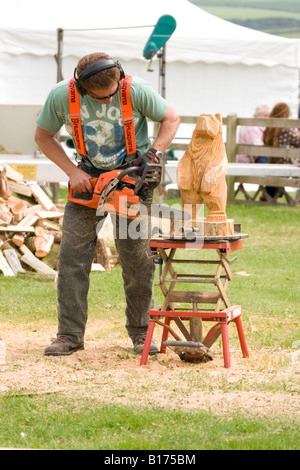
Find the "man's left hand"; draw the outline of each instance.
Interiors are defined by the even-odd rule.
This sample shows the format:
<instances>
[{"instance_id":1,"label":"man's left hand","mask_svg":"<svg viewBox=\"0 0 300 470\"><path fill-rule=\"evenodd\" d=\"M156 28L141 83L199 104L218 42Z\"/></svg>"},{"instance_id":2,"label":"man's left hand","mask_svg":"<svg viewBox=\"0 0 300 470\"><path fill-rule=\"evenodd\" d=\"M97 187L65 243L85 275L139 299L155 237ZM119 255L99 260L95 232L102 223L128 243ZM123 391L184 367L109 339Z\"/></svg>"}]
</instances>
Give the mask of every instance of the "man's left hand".
<instances>
[{"instance_id":1,"label":"man's left hand","mask_svg":"<svg viewBox=\"0 0 300 470\"><path fill-rule=\"evenodd\" d=\"M150 148L145 154L141 155L136 159L134 161L134 166L145 166L145 164L150 163L160 163L161 154L162 153L156 150L157 149Z\"/></svg>"}]
</instances>

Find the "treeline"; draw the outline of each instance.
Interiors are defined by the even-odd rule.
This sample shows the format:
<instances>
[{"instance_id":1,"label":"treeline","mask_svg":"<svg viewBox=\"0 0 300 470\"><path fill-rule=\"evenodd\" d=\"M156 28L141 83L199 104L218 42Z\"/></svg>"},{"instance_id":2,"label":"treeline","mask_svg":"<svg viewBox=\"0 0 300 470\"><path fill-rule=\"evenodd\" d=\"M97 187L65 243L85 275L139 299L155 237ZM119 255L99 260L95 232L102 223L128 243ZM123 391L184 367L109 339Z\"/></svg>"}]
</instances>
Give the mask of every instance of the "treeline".
<instances>
[{"instance_id":1,"label":"treeline","mask_svg":"<svg viewBox=\"0 0 300 470\"><path fill-rule=\"evenodd\" d=\"M233 23L253 29L266 32L271 32L274 34L278 34L284 32L282 31L291 32L300 31L300 19L286 18L269 17L271 18L251 19L247 19L245 20L233 18L228 20Z\"/></svg>"},{"instance_id":2,"label":"treeline","mask_svg":"<svg viewBox=\"0 0 300 470\"><path fill-rule=\"evenodd\" d=\"M299 0L284 0L284 2L281 0L218 0L188 0L200 7L208 7L219 6L230 7L264 9L268 10L289 12L300 13L300 4Z\"/></svg>"}]
</instances>

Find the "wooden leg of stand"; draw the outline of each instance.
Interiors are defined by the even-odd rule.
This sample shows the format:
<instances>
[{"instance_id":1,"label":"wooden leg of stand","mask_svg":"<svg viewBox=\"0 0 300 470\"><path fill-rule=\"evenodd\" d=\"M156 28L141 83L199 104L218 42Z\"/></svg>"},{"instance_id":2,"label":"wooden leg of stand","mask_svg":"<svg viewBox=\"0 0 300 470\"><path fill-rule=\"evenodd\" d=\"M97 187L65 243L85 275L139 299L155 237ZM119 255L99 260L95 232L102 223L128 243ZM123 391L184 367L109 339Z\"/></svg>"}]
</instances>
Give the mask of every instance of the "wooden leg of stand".
<instances>
[{"instance_id":1,"label":"wooden leg of stand","mask_svg":"<svg viewBox=\"0 0 300 470\"><path fill-rule=\"evenodd\" d=\"M229 346L228 331L228 325L225 323L221 325L222 335L223 354L224 358L224 364L225 368L229 368L231 367L230 358Z\"/></svg>"},{"instance_id":2,"label":"wooden leg of stand","mask_svg":"<svg viewBox=\"0 0 300 470\"><path fill-rule=\"evenodd\" d=\"M150 319L146 337L145 340L144 346L140 363L141 367L142 365L146 365L149 353L151 341L152 341L153 333L155 325L155 321L154 321Z\"/></svg>"}]
</instances>

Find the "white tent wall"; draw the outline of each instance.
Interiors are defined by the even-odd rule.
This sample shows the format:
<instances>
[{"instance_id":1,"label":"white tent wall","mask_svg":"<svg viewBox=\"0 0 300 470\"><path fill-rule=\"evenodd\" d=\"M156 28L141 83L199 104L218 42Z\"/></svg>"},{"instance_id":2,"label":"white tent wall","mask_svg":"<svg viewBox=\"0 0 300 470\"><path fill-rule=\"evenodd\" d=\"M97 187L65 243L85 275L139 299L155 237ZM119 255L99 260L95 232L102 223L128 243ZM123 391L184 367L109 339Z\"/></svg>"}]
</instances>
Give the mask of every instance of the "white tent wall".
<instances>
[{"instance_id":1,"label":"white tent wall","mask_svg":"<svg viewBox=\"0 0 300 470\"><path fill-rule=\"evenodd\" d=\"M78 0L71 3L66 0L53 0L49 7L39 0L11 0L1 6L0 25L0 103L43 103L49 91L56 83L57 65L54 57L57 52L57 28L63 28L62 71L64 78L71 76L78 60L81 56L94 51L103 51L120 60L127 73L142 76L157 89L159 80L158 59L153 60L154 73L147 72L148 63L143 57L143 49L158 18L164 14L170 14L176 19L177 27L166 47L166 98L180 115L198 115L202 113L219 112L224 115L234 112L241 116L252 116L255 106L262 102L272 105L279 101L286 101L291 107L293 114L297 116L300 55L300 40L276 37L238 26L210 15L186 0L153 0L146 6L139 0L128 0L125 8L122 0L112 0L107 3L90 0L85 9ZM105 29L96 31L92 28L115 28L135 26L129 29ZM75 27L87 30L74 32Z\"/></svg>"}]
</instances>

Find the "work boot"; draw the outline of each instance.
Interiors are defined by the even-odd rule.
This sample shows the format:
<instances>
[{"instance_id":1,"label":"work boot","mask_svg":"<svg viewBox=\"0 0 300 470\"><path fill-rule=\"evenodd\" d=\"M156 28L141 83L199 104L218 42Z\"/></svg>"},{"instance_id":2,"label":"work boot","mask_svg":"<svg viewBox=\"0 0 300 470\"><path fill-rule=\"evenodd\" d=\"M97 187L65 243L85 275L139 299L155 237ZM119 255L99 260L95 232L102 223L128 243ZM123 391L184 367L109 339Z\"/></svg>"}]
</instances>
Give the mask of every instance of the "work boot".
<instances>
[{"instance_id":1,"label":"work boot","mask_svg":"<svg viewBox=\"0 0 300 470\"><path fill-rule=\"evenodd\" d=\"M85 349L84 348L84 344L83 342L79 343L75 343L71 341L68 337L64 336L60 336L55 340L45 349L44 354L46 356L51 356L69 355L76 351Z\"/></svg>"},{"instance_id":2,"label":"work boot","mask_svg":"<svg viewBox=\"0 0 300 470\"><path fill-rule=\"evenodd\" d=\"M138 354L142 354L144 347L146 337L141 337L133 341L134 351ZM149 354L150 355L155 355L159 353L159 349L156 343L152 340L150 345Z\"/></svg>"}]
</instances>

